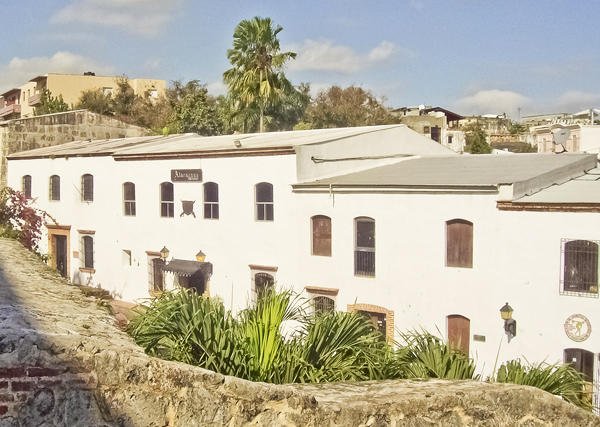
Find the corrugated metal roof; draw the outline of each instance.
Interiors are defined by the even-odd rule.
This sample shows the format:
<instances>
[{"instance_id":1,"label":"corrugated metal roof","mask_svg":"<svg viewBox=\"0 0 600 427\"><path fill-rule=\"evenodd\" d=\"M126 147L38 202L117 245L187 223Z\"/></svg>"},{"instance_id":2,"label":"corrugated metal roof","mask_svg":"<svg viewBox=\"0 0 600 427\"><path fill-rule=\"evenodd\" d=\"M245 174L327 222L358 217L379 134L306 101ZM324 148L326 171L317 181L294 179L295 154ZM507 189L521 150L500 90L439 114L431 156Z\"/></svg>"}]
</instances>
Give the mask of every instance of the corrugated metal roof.
<instances>
[{"instance_id":1,"label":"corrugated metal roof","mask_svg":"<svg viewBox=\"0 0 600 427\"><path fill-rule=\"evenodd\" d=\"M182 134L166 136L155 136L105 140L85 141L79 141L12 154L7 158L14 159L47 157L82 156L94 156L111 155L118 157L170 154L225 150L241 151L251 149L287 147L320 143L330 140L341 139L358 135L384 131L395 128L402 128L406 125L386 125L378 126L311 130L228 135L204 137L196 134ZM234 141L239 141L241 147L237 148Z\"/></svg>"},{"instance_id":2,"label":"corrugated metal roof","mask_svg":"<svg viewBox=\"0 0 600 427\"><path fill-rule=\"evenodd\" d=\"M196 261L182 260L178 259L174 259L161 269L167 272L172 272L178 275L187 276L191 276L201 269L203 263Z\"/></svg>"},{"instance_id":3,"label":"corrugated metal roof","mask_svg":"<svg viewBox=\"0 0 600 427\"><path fill-rule=\"evenodd\" d=\"M566 180L560 173L565 172L581 176L585 170L595 166L595 156L586 154L533 154L517 154L509 156L487 155L476 155L421 157L408 158L389 165L304 183L295 184L294 188L325 186L420 186L496 186L500 184L510 184L535 179L545 174L557 174L559 179Z\"/></svg>"}]
</instances>

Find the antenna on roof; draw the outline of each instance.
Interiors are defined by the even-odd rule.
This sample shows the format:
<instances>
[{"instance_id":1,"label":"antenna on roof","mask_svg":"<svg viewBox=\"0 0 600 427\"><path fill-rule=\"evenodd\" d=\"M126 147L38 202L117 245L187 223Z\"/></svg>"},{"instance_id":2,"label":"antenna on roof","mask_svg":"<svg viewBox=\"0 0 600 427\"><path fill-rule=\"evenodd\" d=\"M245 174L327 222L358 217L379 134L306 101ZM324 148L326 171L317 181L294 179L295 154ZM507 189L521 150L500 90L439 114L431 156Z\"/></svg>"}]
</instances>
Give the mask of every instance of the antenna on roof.
<instances>
[{"instance_id":1,"label":"antenna on roof","mask_svg":"<svg viewBox=\"0 0 600 427\"><path fill-rule=\"evenodd\" d=\"M560 154L568 151L565 149L564 143L569 139L570 135L570 130L562 127L560 128L559 128L558 132L553 133L552 136L553 137L552 141L554 145L561 145L563 149L564 150L560 152L556 152L556 154Z\"/></svg>"}]
</instances>

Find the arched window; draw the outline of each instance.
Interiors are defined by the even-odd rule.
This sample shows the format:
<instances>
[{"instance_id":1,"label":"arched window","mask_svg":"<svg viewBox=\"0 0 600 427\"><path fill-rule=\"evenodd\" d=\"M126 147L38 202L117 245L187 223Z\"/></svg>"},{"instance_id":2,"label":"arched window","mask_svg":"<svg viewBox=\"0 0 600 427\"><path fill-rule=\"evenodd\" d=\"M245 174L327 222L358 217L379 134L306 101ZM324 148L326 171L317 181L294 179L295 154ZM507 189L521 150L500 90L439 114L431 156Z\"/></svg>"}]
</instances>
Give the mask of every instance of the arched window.
<instances>
[{"instance_id":1,"label":"arched window","mask_svg":"<svg viewBox=\"0 0 600 427\"><path fill-rule=\"evenodd\" d=\"M470 339L470 320L462 315L455 314L447 316L447 332L448 342L451 348L461 351L464 355L469 355Z\"/></svg>"},{"instance_id":2,"label":"arched window","mask_svg":"<svg viewBox=\"0 0 600 427\"><path fill-rule=\"evenodd\" d=\"M367 217L359 217L354 219L355 231L355 241L354 274L357 276L362 276L375 277L375 220Z\"/></svg>"},{"instance_id":3,"label":"arched window","mask_svg":"<svg viewBox=\"0 0 600 427\"><path fill-rule=\"evenodd\" d=\"M266 293L264 292L270 291L274 289L274 277L268 273L264 273L260 272L255 274L254 279L255 285L256 301L260 300L260 298Z\"/></svg>"},{"instance_id":4,"label":"arched window","mask_svg":"<svg viewBox=\"0 0 600 427\"><path fill-rule=\"evenodd\" d=\"M584 240L571 240L564 243L563 265L563 292L589 292L598 293L598 244L592 241Z\"/></svg>"},{"instance_id":5,"label":"arched window","mask_svg":"<svg viewBox=\"0 0 600 427\"><path fill-rule=\"evenodd\" d=\"M31 186L32 180L30 175L26 175L22 177L22 191L25 197L25 198L30 199L32 198L31 193Z\"/></svg>"},{"instance_id":6,"label":"arched window","mask_svg":"<svg viewBox=\"0 0 600 427\"><path fill-rule=\"evenodd\" d=\"M57 175L52 175L49 179L49 200L54 201L60 201L60 177Z\"/></svg>"},{"instance_id":7,"label":"arched window","mask_svg":"<svg viewBox=\"0 0 600 427\"><path fill-rule=\"evenodd\" d=\"M82 201L90 202L94 200L93 176L90 174L83 174L81 181L81 189Z\"/></svg>"},{"instance_id":8,"label":"arched window","mask_svg":"<svg viewBox=\"0 0 600 427\"><path fill-rule=\"evenodd\" d=\"M334 311L335 305L334 300L325 296L317 296L313 298L314 310L315 315L319 315L329 313Z\"/></svg>"},{"instance_id":9,"label":"arched window","mask_svg":"<svg viewBox=\"0 0 600 427\"><path fill-rule=\"evenodd\" d=\"M174 185L170 182L164 182L160 184L160 195L161 213L161 217L167 217L174 218Z\"/></svg>"},{"instance_id":10,"label":"arched window","mask_svg":"<svg viewBox=\"0 0 600 427\"><path fill-rule=\"evenodd\" d=\"M311 218L312 234L312 255L323 256L332 256L332 241L331 218L321 215L316 215Z\"/></svg>"},{"instance_id":11,"label":"arched window","mask_svg":"<svg viewBox=\"0 0 600 427\"><path fill-rule=\"evenodd\" d=\"M204 192L204 219L219 219L219 203L218 184L213 182L207 182L203 184Z\"/></svg>"},{"instance_id":12,"label":"arched window","mask_svg":"<svg viewBox=\"0 0 600 427\"><path fill-rule=\"evenodd\" d=\"M446 266L450 267L473 268L473 224L469 221L461 219L454 219L446 222L447 241L446 260Z\"/></svg>"},{"instance_id":13,"label":"arched window","mask_svg":"<svg viewBox=\"0 0 600 427\"><path fill-rule=\"evenodd\" d=\"M136 203L135 188L135 184L130 182L125 182L123 185L123 192L124 214L126 216L136 216Z\"/></svg>"},{"instance_id":14,"label":"arched window","mask_svg":"<svg viewBox=\"0 0 600 427\"><path fill-rule=\"evenodd\" d=\"M255 189L256 211L256 221L274 221L273 193L273 185L269 183L265 182L260 183L256 184Z\"/></svg>"}]
</instances>

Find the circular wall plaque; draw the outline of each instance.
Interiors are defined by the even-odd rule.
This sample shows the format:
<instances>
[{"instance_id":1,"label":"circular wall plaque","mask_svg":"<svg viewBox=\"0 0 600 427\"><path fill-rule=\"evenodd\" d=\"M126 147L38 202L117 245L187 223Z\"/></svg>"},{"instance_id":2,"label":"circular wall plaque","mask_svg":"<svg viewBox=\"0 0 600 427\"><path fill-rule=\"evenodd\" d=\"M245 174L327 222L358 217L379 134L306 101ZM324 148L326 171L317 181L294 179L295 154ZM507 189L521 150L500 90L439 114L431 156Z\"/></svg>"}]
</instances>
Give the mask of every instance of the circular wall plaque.
<instances>
[{"instance_id":1,"label":"circular wall plaque","mask_svg":"<svg viewBox=\"0 0 600 427\"><path fill-rule=\"evenodd\" d=\"M584 315L580 314L574 314L567 318L564 325L565 332L568 337L572 340L577 342L581 342L587 340L592 332L591 323Z\"/></svg>"}]
</instances>

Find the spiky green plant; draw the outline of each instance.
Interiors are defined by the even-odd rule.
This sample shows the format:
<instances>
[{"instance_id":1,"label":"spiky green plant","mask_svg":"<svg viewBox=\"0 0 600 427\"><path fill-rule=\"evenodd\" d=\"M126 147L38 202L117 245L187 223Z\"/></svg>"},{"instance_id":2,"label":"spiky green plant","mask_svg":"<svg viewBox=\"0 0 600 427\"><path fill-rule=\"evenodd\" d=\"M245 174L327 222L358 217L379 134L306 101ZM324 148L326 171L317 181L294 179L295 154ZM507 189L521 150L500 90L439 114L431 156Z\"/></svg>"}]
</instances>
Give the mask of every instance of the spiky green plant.
<instances>
[{"instance_id":1,"label":"spiky green plant","mask_svg":"<svg viewBox=\"0 0 600 427\"><path fill-rule=\"evenodd\" d=\"M585 392L586 388L586 383L581 373L577 372L574 368L567 364L548 364L544 362L522 364L519 358L507 362L498 369L496 376L496 381L498 382L532 386L561 397L566 401L589 411L593 410L592 409L590 394Z\"/></svg>"},{"instance_id":2,"label":"spiky green plant","mask_svg":"<svg viewBox=\"0 0 600 427\"><path fill-rule=\"evenodd\" d=\"M432 378L455 379L478 379L480 375L475 375L475 362L469 357L454 349L442 340L423 329L422 331L414 330L399 334L403 342L398 346L394 360L389 368L393 372L387 375L399 378Z\"/></svg>"}]
</instances>

